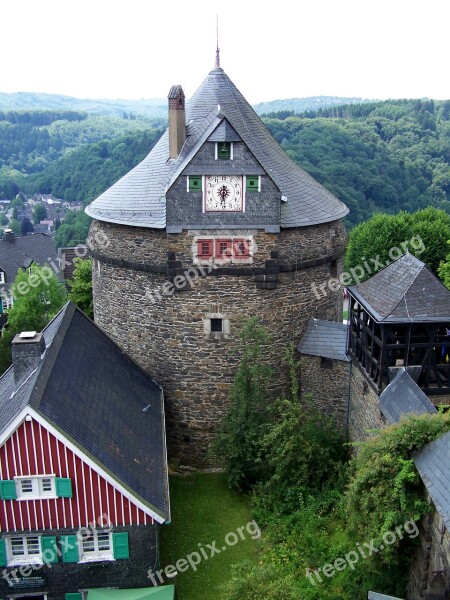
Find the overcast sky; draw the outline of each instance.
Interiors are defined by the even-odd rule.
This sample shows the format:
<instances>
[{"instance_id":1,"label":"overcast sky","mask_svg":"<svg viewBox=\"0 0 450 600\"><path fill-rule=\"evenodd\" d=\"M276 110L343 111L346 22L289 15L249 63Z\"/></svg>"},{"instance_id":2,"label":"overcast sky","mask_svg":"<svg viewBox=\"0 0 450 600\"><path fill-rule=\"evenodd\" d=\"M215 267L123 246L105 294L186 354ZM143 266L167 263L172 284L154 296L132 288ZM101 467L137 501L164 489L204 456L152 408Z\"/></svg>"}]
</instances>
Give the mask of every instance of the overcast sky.
<instances>
[{"instance_id":1,"label":"overcast sky","mask_svg":"<svg viewBox=\"0 0 450 600\"><path fill-rule=\"evenodd\" d=\"M437 99L450 99L449 33L450 3L446 0L431 0L413 4L411 0L325 0L258 2L239 0L208 1L200 0L21 0L3 0L1 4L0 66L0 92L31 91L66 94L82 98L144 98L165 97L172 84L180 84L189 98L214 65L217 13L219 17L221 66L251 103L283 98L329 95L375 98L429 97Z\"/></svg>"}]
</instances>

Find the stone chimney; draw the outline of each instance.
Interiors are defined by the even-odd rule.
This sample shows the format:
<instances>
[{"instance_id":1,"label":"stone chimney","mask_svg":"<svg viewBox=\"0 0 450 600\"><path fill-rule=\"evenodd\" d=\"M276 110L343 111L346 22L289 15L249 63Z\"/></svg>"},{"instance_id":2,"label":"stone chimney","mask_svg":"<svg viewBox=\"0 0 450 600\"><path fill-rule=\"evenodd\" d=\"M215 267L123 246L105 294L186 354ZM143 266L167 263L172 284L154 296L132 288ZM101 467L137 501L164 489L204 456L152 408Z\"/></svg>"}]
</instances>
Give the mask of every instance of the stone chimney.
<instances>
[{"instance_id":1,"label":"stone chimney","mask_svg":"<svg viewBox=\"0 0 450 600\"><path fill-rule=\"evenodd\" d=\"M43 334L31 331L29 332L23 332L15 336L12 342L12 358L14 373L15 383L19 382L27 373L27 375L37 366L46 347L45 340Z\"/></svg>"},{"instance_id":2,"label":"stone chimney","mask_svg":"<svg viewBox=\"0 0 450 600\"><path fill-rule=\"evenodd\" d=\"M13 231L10 229L5 229L4 231L3 240L9 243L14 243L15 239Z\"/></svg>"},{"instance_id":3,"label":"stone chimney","mask_svg":"<svg viewBox=\"0 0 450 600\"><path fill-rule=\"evenodd\" d=\"M179 155L186 138L185 111L185 96L181 86L179 85L175 85L171 87L168 96L168 110L169 132L169 159L176 159Z\"/></svg>"}]
</instances>

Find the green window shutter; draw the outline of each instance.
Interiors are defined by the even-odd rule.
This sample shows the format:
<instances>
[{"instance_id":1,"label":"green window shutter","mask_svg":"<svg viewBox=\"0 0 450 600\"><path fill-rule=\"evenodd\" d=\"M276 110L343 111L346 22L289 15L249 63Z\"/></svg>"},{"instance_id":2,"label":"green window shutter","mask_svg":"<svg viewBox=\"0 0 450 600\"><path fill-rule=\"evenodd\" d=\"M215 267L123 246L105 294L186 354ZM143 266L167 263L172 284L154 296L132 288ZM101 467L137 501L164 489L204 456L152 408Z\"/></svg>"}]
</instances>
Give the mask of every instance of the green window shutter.
<instances>
[{"instance_id":1,"label":"green window shutter","mask_svg":"<svg viewBox=\"0 0 450 600\"><path fill-rule=\"evenodd\" d=\"M65 536L61 536L61 546L62 558L64 563L73 563L79 561L79 557L77 535L67 535Z\"/></svg>"},{"instance_id":2,"label":"green window shutter","mask_svg":"<svg viewBox=\"0 0 450 600\"><path fill-rule=\"evenodd\" d=\"M42 536L41 539L41 550L43 554L43 559L46 564L52 564L58 562L58 554L56 540L56 536Z\"/></svg>"},{"instance_id":3,"label":"green window shutter","mask_svg":"<svg viewBox=\"0 0 450 600\"><path fill-rule=\"evenodd\" d=\"M115 559L125 559L129 558L128 532L122 532L118 533L112 533L113 543L113 550Z\"/></svg>"},{"instance_id":4,"label":"green window shutter","mask_svg":"<svg viewBox=\"0 0 450 600\"><path fill-rule=\"evenodd\" d=\"M202 189L202 177L200 176L189 176L189 192L201 191Z\"/></svg>"},{"instance_id":5,"label":"green window shutter","mask_svg":"<svg viewBox=\"0 0 450 600\"><path fill-rule=\"evenodd\" d=\"M83 598L82 593L78 592L74 593L66 593L65 596L65 600L83 600Z\"/></svg>"},{"instance_id":6,"label":"green window shutter","mask_svg":"<svg viewBox=\"0 0 450 600\"><path fill-rule=\"evenodd\" d=\"M68 498L72 498L72 488L71 479L67 478L55 478L56 492L58 497Z\"/></svg>"},{"instance_id":7,"label":"green window shutter","mask_svg":"<svg viewBox=\"0 0 450 600\"><path fill-rule=\"evenodd\" d=\"M5 567L7 564L6 545L6 544L4 539L0 539L0 567Z\"/></svg>"},{"instance_id":8,"label":"green window shutter","mask_svg":"<svg viewBox=\"0 0 450 600\"><path fill-rule=\"evenodd\" d=\"M217 155L218 159L230 159L231 157L231 142L218 142L217 145Z\"/></svg>"},{"instance_id":9,"label":"green window shutter","mask_svg":"<svg viewBox=\"0 0 450 600\"><path fill-rule=\"evenodd\" d=\"M4 500L16 499L17 497L15 484L15 480L2 480L0 483L0 498Z\"/></svg>"},{"instance_id":10,"label":"green window shutter","mask_svg":"<svg viewBox=\"0 0 450 600\"><path fill-rule=\"evenodd\" d=\"M247 176L246 179L246 191L258 191L259 187L259 177L257 176Z\"/></svg>"}]
</instances>

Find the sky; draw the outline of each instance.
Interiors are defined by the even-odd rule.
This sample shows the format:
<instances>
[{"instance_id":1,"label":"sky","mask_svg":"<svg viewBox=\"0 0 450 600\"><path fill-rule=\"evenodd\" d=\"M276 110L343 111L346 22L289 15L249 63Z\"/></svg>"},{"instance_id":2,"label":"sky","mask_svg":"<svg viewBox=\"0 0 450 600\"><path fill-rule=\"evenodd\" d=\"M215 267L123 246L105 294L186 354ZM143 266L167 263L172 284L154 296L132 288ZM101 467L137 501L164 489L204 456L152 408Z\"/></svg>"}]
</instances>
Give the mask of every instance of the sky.
<instances>
[{"instance_id":1,"label":"sky","mask_svg":"<svg viewBox=\"0 0 450 600\"><path fill-rule=\"evenodd\" d=\"M1 13L2 23L0 42L0 92L28 91L63 94L83 98L165 98L172 84L181 84L187 97L191 96L214 65L216 42L216 14L219 19L219 39L221 65L250 103L277 99L325 95L380 99L393 98L450 98L450 49L448 27L450 20L450 3L446 0L429 0L425 3L402 0L278 0L274 2L250 2L246 0L158 0L3 0Z\"/></svg>"}]
</instances>

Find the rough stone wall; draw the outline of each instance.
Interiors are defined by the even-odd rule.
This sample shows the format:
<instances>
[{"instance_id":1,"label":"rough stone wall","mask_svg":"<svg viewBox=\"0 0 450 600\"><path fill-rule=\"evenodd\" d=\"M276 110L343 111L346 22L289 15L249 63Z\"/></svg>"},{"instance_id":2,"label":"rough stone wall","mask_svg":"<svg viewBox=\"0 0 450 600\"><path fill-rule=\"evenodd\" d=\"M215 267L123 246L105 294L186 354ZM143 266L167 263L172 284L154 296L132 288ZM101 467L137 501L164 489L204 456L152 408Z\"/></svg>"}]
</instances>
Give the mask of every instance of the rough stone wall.
<instances>
[{"instance_id":1,"label":"rough stone wall","mask_svg":"<svg viewBox=\"0 0 450 600\"><path fill-rule=\"evenodd\" d=\"M340 292L327 294L318 300L311 291L313 283L326 282L340 265L346 239L342 224L336 223L272 234L256 230L257 251L253 258L253 267L276 263L270 253L278 250L280 258L289 258L290 266L297 261L310 261L310 265L287 271L278 270L275 289L259 289L255 276L247 266L226 271L215 271L193 282L192 289L167 295L156 294L168 280L165 268L168 252L175 253L175 259L181 263L181 270L192 267L192 237L198 232L186 231L178 235L158 231L105 224L97 221L92 224L91 237L94 242L93 286L96 322L129 354L164 387L167 409L168 456L195 466L204 466L215 461L208 456L208 448L226 408L230 386L241 357L241 342L238 335L242 323L253 315L260 317L272 339L265 358L277 369L272 386L274 392L282 391L289 381L281 362L286 347L297 345L310 318L341 319L342 297ZM211 315L222 317L227 323L227 334L209 334L205 325ZM139 270L118 264L108 264L108 258L162 266L160 271ZM95 245L95 239L108 238L109 246Z\"/></svg>"},{"instance_id":2,"label":"rough stone wall","mask_svg":"<svg viewBox=\"0 0 450 600\"><path fill-rule=\"evenodd\" d=\"M134 588L147 587L151 584L147 572L150 566L154 571L158 559L157 544L157 525L148 525L144 526L131 526L114 528L114 532L127 531L129 535L129 559L119 559L112 561L104 561L81 563L63 563L60 556L57 563L42 567L38 570L32 571L30 577L42 577L45 581L44 586L19 590L9 587L5 573L11 579L15 579L11 573L16 567L8 567L3 570L3 576L0 580L0 596L6 598L14 594L31 594L33 598L45 592L48 600L65 600L65 593L72 593L81 591L91 588ZM70 534L77 534L75 530L47 530L43 532L32 532L48 536L53 535L57 537L57 542L60 546L60 536Z\"/></svg>"},{"instance_id":3,"label":"rough stone wall","mask_svg":"<svg viewBox=\"0 0 450 600\"><path fill-rule=\"evenodd\" d=\"M441 519L430 500L430 514L423 519L420 528L419 544L412 557L407 596L408 600L435 599L449 597L443 594L448 589L450 581L450 536Z\"/></svg>"},{"instance_id":4,"label":"rough stone wall","mask_svg":"<svg viewBox=\"0 0 450 600\"><path fill-rule=\"evenodd\" d=\"M301 396L311 393L314 399L314 404L325 414L334 419L338 427L345 436L346 430L347 404L349 389L350 363L338 360L322 361L321 357L305 355L300 355L300 386Z\"/></svg>"},{"instance_id":5,"label":"rough stone wall","mask_svg":"<svg viewBox=\"0 0 450 600\"><path fill-rule=\"evenodd\" d=\"M353 361L351 365L350 390L349 417L349 437L352 442L357 441L361 441L370 436L369 430L377 429L381 429L386 426L386 421L380 410L378 395L366 378L357 362Z\"/></svg>"}]
</instances>

